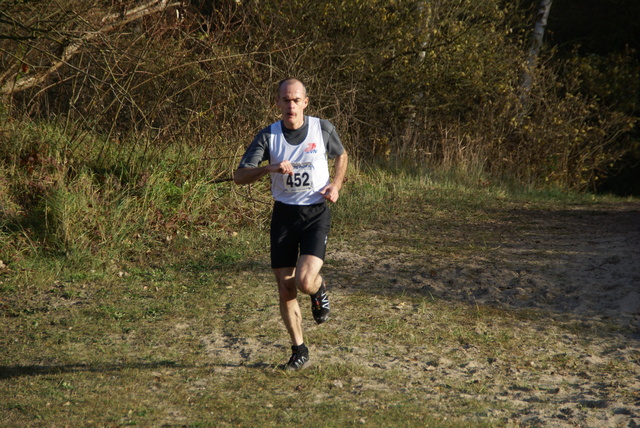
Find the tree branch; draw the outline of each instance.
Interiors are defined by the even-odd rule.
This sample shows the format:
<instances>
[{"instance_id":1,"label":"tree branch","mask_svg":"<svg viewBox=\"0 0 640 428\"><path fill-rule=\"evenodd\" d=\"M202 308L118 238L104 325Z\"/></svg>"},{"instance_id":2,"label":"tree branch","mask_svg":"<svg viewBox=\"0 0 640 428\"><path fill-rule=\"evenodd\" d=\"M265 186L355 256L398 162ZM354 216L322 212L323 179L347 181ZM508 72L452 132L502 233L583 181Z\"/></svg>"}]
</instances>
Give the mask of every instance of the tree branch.
<instances>
[{"instance_id":1,"label":"tree branch","mask_svg":"<svg viewBox=\"0 0 640 428\"><path fill-rule=\"evenodd\" d=\"M5 83L0 88L0 95L7 95L34 87L43 83L47 77L64 65L79 51L83 44L101 35L148 15L163 11L168 8L180 6L181 1L157 0L152 0L133 9L119 13L114 13L104 16L101 21L104 25L96 31L90 32L86 32L76 40L65 47L59 58L55 61L44 71L35 75L22 77Z\"/></svg>"}]
</instances>

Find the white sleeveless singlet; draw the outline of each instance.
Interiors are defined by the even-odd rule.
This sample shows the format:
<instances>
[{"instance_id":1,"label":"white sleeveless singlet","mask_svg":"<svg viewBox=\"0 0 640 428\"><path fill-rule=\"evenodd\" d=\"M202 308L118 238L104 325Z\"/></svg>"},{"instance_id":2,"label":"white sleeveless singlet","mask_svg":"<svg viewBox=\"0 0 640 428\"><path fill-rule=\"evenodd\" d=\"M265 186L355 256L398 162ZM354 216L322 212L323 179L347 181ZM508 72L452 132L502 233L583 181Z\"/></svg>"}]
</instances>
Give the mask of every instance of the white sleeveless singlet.
<instances>
[{"instance_id":1,"label":"white sleeveless singlet","mask_svg":"<svg viewBox=\"0 0 640 428\"><path fill-rule=\"evenodd\" d=\"M326 149L322 136L320 119L315 117L308 117L308 132L305 140L300 145L292 145L287 142L282 131L282 123L279 121L271 125L269 145L270 162L273 164L288 160L293 164L294 175L271 173L271 186L272 194L275 200L290 205L309 205L324 202L324 196L318 192L329 184L330 180Z\"/></svg>"}]
</instances>

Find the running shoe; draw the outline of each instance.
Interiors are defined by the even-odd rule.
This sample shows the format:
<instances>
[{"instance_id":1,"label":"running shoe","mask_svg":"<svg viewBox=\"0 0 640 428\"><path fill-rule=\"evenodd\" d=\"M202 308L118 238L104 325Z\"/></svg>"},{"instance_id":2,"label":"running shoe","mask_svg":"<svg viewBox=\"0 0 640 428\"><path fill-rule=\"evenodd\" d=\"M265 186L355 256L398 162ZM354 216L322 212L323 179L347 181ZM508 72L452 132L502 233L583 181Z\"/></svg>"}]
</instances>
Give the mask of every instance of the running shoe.
<instances>
[{"instance_id":1,"label":"running shoe","mask_svg":"<svg viewBox=\"0 0 640 428\"><path fill-rule=\"evenodd\" d=\"M292 346L292 354L289 360L283 367L284 370L302 370L309 360L308 352L308 348L303 344L299 346Z\"/></svg>"},{"instance_id":2,"label":"running shoe","mask_svg":"<svg viewBox=\"0 0 640 428\"><path fill-rule=\"evenodd\" d=\"M329 319L330 307L329 301L326 292L326 287L324 281L317 293L311 295L312 313L315 321L319 324L323 323Z\"/></svg>"}]
</instances>

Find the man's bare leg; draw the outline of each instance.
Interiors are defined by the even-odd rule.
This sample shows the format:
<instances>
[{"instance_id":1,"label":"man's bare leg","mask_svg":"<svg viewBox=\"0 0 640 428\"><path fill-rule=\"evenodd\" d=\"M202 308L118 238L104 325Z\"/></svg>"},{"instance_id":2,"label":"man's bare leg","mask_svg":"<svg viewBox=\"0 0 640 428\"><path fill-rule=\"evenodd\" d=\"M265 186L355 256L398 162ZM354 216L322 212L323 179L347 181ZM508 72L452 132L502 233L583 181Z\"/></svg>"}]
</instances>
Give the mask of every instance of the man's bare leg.
<instances>
[{"instance_id":1,"label":"man's bare leg","mask_svg":"<svg viewBox=\"0 0 640 428\"><path fill-rule=\"evenodd\" d=\"M308 361L308 350L304 344L302 328L302 318L297 296L298 291L311 296L314 319L319 323L326 321L328 317L328 300L325 300L326 306L321 317L318 317L317 310L319 296L327 297L324 292L318 293L320 289L325 290L322 286L323 282L319 272L323 264L322 259L309 255L304 255L299 258L296 268L284 268L274 269L279 291L279 303L281 316L290 336L292 344L292 354L291 358L284 368L288 370L298 370L304 367Z\"/></svg>"},{"instance_id":2,"label":"man's bare leg","mask_svg":"<svg viewBox=\"0 0 640 428\"><path fill-rule=\"evenodd\" d=\"M279 298L279 306L282 319L289 334L293 345L297 346L303 343L302 322L301 313L297 298L297 290L295 286L295 268L281 268L273 270L278 284Z\"/></svg>"},{"instance_id":3,"label":"man's bare leg","mask_svg":"<svg viewBox=\"0 0 640 428\"><path fill-rule=\"evenodd\" d=\"M322 259L311 255L302 255L299 260L296 268L284 268L274 269L274 273L278 284L280 313L293 345L299 345L303 343L302 320L301 312L297 297L297 291L307 294L313 294L317 292L321 286L322 280L319 272L323 264Z\"/></svg>"}]
</instances>

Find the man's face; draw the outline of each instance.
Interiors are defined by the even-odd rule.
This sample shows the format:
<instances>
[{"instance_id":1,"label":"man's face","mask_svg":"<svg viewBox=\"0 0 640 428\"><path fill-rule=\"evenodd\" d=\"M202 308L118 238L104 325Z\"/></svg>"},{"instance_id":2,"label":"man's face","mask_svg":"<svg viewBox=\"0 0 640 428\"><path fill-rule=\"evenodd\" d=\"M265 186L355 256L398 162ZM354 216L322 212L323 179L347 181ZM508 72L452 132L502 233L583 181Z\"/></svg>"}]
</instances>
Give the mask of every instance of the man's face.
<instances>
[{"instance_id":1,"label":"man's face","mask_svg":"<svg viewBox=\"0 0 640 428\"><path fill-rule=\"evenodd\" d=\"M297 81L289 81L284 83L280 89L276 102L282 114L282 119L286 127L290 129L297 129L304 124L304 110L308 104L308 100L303 84Z\"/></svg>"}]
</instances>

